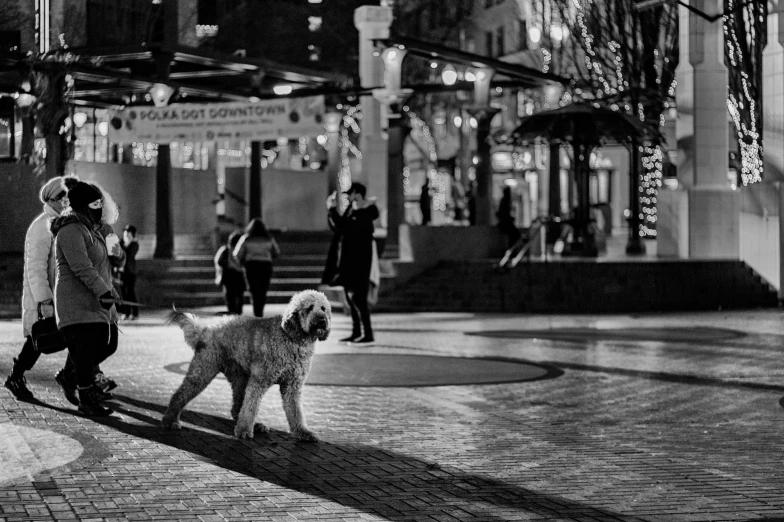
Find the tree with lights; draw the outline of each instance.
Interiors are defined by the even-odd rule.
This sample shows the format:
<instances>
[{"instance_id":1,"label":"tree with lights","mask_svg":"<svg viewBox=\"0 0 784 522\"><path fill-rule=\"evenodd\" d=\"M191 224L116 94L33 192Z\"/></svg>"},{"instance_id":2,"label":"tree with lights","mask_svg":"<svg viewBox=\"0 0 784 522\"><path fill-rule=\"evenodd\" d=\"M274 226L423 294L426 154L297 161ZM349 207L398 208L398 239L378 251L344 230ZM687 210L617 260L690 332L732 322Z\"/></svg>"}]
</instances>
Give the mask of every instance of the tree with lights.
<instances>
[{"instance_id":1,"label":"tree with lights","mask_svg":"<svg viewBox=\"0 0 784 522\"><path fill-rule=\"evenodd\" d=\"M763 168L762 125L762 53L767 41L767 21L768 7L767 2L728 0L724 0L725 13L723 17L725 40L725 60L728 70L729 90L727 104L737 133L741 160L741 182L745 185L761 181Z\"/></svg>"},{"instance_id":2,"label":"tree with lights","mask_svg":"<svg viewBox=\"0 0 784 522\"><path fill-rule=\"evenodd\" d=\"M675 73L679 55L678 40L678 8L675 3L663 2L638 10L638 0L533 0L533 30L537 34L543 66L553 73L574 78L568 96L601 102L615 109L624 111L655 127L663 124L665 110L674 105ZM655 236L656 200L662 177L663 155L659 146L652 144L644 147L642 162L640 201L642 214L640 235Z\"/></svg>"}]
</instances>

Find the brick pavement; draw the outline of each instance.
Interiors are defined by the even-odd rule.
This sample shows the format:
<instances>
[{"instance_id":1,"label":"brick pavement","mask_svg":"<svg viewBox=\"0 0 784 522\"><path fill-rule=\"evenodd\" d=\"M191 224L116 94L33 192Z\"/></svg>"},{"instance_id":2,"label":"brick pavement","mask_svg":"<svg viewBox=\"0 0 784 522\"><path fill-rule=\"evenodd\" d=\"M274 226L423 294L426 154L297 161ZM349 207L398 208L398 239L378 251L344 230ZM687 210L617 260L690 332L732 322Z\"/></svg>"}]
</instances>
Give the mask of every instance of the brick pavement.
<instances>
[{"instance_id":1,"label":"brick pavement","mask_svg":"<svg viewBox=\"0 0 784 522\"><path fill-rule=\"evenodd\" d=\"M190 405L183 417L187 430L175 433L160 430L158 424L169 397L183 377L174 370L192 357L177 328L161 326L155 317L124 326L119 351L103 368L120 383L113 418L95 420L79 416L65 400L51 376L62 363L63 354L43 357L28 378L40 403L21 403L0 389L0 521L85 520L436 521L597 520L649 521L784 520L784 410L778 402L784 393L783 325L778 311L760 311L628 316L520 316L457 314L380 315L375 319L380 346L363 349L372 353L484 357L546 363L564 370L557 378L505 384L422 387L306 386L305 407L310 427L323 438L319 445L296 443L289 437L276 387L265 398L259 415L273 430L270 436L242 442L234 438L227 412L231 394L225 381L218 379ZM4 379L20 345L18 320L0 322L0 373ZM349 328L348 319L339 315L331 339L319 345L318 354L355 353L359 350L335 343ZM637 329L638 335L586 333L584 329ZM667 330L661 341L649 331Z\"/></svg>"}]
</instances>

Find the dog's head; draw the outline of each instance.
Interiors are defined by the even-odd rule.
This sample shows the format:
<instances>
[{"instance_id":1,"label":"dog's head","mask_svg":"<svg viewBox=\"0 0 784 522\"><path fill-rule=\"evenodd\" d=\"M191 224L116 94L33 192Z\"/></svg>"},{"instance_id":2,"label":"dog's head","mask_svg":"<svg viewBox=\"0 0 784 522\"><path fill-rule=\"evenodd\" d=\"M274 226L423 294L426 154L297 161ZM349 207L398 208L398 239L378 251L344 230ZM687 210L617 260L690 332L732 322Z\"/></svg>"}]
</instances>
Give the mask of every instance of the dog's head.
<instances>
[{"instance_id":1,"label":"dog's head","mask_svg":"<svg viewBox=\"0 0 784 522\"><path fill-rule=\"evenodd\" d=\"M332 312L330 303L323 293L313 290L305 290L294 295L290 301L283 315L282 322L282 328L292 336L304 335L323 341L327 339L331 329Z\"/></svg>"}]
</instances>

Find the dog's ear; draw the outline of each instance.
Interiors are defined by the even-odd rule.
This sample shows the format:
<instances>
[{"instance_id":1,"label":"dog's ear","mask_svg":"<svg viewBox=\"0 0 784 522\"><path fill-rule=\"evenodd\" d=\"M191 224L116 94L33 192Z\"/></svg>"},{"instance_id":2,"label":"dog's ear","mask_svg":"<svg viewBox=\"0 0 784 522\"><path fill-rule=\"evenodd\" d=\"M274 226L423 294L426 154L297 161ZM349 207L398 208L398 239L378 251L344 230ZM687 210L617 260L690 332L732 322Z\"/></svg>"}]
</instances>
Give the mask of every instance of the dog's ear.
<instances>
[{"instance_id":1,"label":"dog's ear","mask_svg":"<svg viewBox=\"0 0 784 522\"><path fill-rule=\"evenodd\" d=\"M288 335L292 337L300 335L302 330L301 329L300 320L295 309L289 306L283 314L281 326Z\"/></svg>"}]
</instances>

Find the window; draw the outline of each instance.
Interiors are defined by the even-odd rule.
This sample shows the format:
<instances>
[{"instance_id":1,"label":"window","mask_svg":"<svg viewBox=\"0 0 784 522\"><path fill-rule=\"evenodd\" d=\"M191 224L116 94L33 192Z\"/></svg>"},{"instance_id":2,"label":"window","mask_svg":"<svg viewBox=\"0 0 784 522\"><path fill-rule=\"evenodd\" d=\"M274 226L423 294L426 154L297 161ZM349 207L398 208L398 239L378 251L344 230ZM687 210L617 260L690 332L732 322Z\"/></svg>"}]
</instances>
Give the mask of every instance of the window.
<instances>
[{"instance_id":1,"label":"window","mask_svg":"<svg viewBox=\"0 0 784 522\"><path fill-rule=\"evenodd\" d=\"M491 30L485 33L485 55L489 57L493 57L493 48L494 34Z\"/></svg>"},{"instance_id":2,"label":"window","mask_svg":"<svg viewBox=\"0 0 784 522\"><path fill-rule=\"evenodd\" d=\"M528 37L527 20L520 20L518 27L519 34L518 39L518 51L524 51L529 49L528 42Z\"/></svg>"},{"instance_id":3,"label":"window","mask_svg":"<svg viewBox=\"0 0 784 522\"><path fill-rule=\"evenodd\" d=\"M503 24L502 26L498 27L496 33L496 56L503 56L505 53L505 32Z\"/></svg>"}]
</instances>

